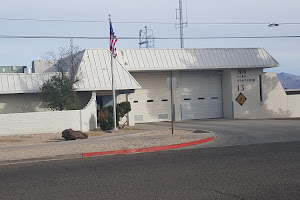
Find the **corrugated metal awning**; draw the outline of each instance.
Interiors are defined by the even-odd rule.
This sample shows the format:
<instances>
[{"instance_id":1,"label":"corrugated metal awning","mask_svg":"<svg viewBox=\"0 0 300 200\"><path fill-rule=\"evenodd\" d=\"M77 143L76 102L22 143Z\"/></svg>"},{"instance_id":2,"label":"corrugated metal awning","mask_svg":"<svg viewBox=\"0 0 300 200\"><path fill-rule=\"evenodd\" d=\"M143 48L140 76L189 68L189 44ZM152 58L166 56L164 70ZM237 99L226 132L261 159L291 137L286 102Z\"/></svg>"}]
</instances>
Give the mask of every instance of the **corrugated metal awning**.
<instances>
[{"instance_id":1,"label":"corrugated metal awning","mask_svg":"<svg viewBox=\"0 0 300 200\"><path fill-rule=\"evenodd\" d=\"M86 49L79 67L79 72L82 79L79 83L77 87L79 91L104 90L112 90L111 69L111 57L110 59L111 53L107 50L100 50ZM115 89L118 90L141 89L140 85L128 71L119 63L117 59L114 59L114 67Z\"/></svg>"},{"instance_id":2,"label":"corrugated metal awning","mask_svg":"<svg viewBox=\"0 0 300 200\"><path fill-rule=\"evenodd\" d=\"M85 91L108 90L112 90L110 55L110 53L108 50L85 50L79 67L79 77L82 79L75 85L76 91ZM27 74L19 73L21 74L0 74L0 94L23 93L33 93L40 92L40 87L49 79L57 73ZM116 61L114 61L115 90L124 90L141 89L140 85L126 69Z\"/></svg>"},{"instance_id":3,"label":"corrugated metal awning","mask_svg":"<svg viewBox=\"0 0 300 200\"><path fill-rule=\"evenodd\" d=\"M264 68L279 67L278 62L262 48L215 48L211 49L137 49L117 50L118 56L114 62L115 90L141 89L140 85L128 71L157 71L180 70L208 70L219 69L242 68ZM79 69L81 80L76 87L78 91L111 90L111 69L110 52L106 49L87 49L84 50ZM0 93L27 93L40 92L40 88L44 82L51 77L54 73L46 73L44 74L0 74Z\"/></svg>"},{"instance_id":4,"label":"corrugated metal awning","mask_svg":"<svg viewBox=\"0 0 300 200\"><path fill-rule=\"evenodd\" d=\"M177 70L200 69L214 69L237 68L265 68L278 67L279 65L277 61L262 48L213 48L209 49L135 49L117 50L118 56L118 61L129 71L166 70Z\"/></svg>"},{"instance_id":5,"label":"corrugated metal awning","mask_svg":"<svg viewBox=\"0 0 300 200\"><path fill-rule=\"evenodd\" d=\"M21 73L19 74L11 73L9 74L0 74L0 94L22 93L33 93L40 92L40 88L43 84L45 82L53 75L57 73L37 74L25 74Z\"/></svg>"}]
</instances>

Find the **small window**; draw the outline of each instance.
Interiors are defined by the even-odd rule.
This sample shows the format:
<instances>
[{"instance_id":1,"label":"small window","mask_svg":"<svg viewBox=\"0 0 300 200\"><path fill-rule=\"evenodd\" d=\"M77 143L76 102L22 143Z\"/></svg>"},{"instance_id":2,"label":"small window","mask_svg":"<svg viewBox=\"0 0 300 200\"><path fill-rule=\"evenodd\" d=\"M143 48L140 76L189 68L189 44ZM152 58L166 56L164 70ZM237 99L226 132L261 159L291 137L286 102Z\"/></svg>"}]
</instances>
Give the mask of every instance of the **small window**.
<instances>
[{"instance_id":1,"label":"small window","mask_svg":"<svg viewBox=\"0 0 300 200\"><path fill-rule=\"evenodd\" d=\"M133 103L138 103L138 101L133 101Z\"/></svg>"},{"instance_id":2,"label":"small window","mask_svg":"<svg viewBox=\"0 0 300 200\"><path fill-rule=\"evenodd\" d=\"M263 102L262 89L262 77L263 76L259 75L259 90L260 98L260 102Z\"/></svg>"},{"instance_id":3,"label":"small window","mask_svg":"<svg viewBox=\"0 0 300 200\"><path fill-rule=\"evenodd\" d=\"M163 99L160 101L164 101L165 102L169 100L167 99Z\"/></svg>"},{"instance_id":4,"label":"small window","mask_svg":"<svg viewBox=\"0 0 300 200\"><path fill-rule=\"evenodd\" d=\"M218 99L218 97L211 97L211 99Z\"/></svg>"},{"instance_id":5,"label":"small window","mask_svg":"<svg viewBox=\"0 0 300 200\"><path fill-rule=\"evenodd\" d=\"M186 98L183 100L188 101L186 100L191 100L191 98Z\"/></svg>"},{"instance_id":6,"label":"small window","mask_svg":"<svg viewBox=\"0 0 300 200\"><path fill-rule=\"evenodd\" d=\"M147 102L154 102L154 100L147 100Z\"/></svg>"},{"instance_id":7,"label":"small window","mask_svg":"<svg viewBox=\"0 0 300 200\"><path fill-rule=\"evenodd\" d=\"M198 100L202 100L206 98L198 98Z\"/></svg>"}]
</instances>

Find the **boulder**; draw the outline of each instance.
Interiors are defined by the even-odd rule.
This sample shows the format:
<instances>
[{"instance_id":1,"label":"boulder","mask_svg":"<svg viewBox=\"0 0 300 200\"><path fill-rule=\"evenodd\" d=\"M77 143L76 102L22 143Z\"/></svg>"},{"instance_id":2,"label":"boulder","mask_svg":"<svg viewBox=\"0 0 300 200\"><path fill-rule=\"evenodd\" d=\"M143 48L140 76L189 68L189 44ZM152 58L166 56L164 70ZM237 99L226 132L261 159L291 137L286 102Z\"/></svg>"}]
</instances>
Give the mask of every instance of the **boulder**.
<instances>
[{"instance_id":1,"label":"boulder","mask_svg":"<svg viewBox=\"0 0 300 200\"><path fill-rule=\"evenodd\" d=\"M84 133L80 131L75 131L71 129L67 129L62 132L62 137L66 139L67 140L85 139L88 138L88 137L89 136Z\"/></svg>"}]
</instances>

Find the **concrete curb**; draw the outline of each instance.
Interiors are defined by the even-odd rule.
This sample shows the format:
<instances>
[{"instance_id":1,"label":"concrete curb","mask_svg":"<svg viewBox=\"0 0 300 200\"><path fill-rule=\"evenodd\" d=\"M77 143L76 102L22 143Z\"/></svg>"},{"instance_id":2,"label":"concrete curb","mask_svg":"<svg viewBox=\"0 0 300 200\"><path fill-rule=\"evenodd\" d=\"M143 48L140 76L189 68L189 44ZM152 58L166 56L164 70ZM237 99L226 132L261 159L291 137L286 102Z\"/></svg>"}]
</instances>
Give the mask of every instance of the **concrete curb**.
<instances>
[{"instance_id":1,"label":"concrete curb","mask_svg":"<svg viewBox=\"0 0 300 200\"><path fill-rule=\"evenodd\" d=\"M170 145L151 147L135 149L122 150L110 151L95 152L85 153L82 154L82 157L89 157L106 155L125 154L137 153L150 152L166 150L174 149L179 148L196 145L206 143L215 140L215 137L211 137L207 138L195 141L184 143Z\"/></svg>"},{"instance_id":2,"label":"concrete curb","mask_svg":"<svg viewBox=\"0 0 300 200\"><path fill-rule=\"evenodd\" d=\"M148 152L152 152L159 151L168 150L186 147L206 143L212 141L216 139L216 137L211 134L211 137L205 138L203 139L190 142L160 146L149 147L143 148L134 149L120 150L107 151L97 152L81 153L73 154L69 154L53 156L49 156L36 158L21 159L11 160L1 160L0 162L0 166L4 165L8 165L21 164L28 163L45 162L57 160L79 159L81 158L99 156L106 155L127 154L139 153Z\"/></svg>"},{"instance_id":3,"label":"concrete curb","mask_svg":"<svg viewBox=\"0 0 300 200\"><path fill-rule=\"evenodd\" d=\"M32 163L42 162L55 161L63 160L76 159L82 158L82 155L80 154L68 154L66 155L51 156L47 157L35 158L22 159L16 160L6 160L0 161L0 166L7 165L23 164Z\"/></svg>"}]
</instances>

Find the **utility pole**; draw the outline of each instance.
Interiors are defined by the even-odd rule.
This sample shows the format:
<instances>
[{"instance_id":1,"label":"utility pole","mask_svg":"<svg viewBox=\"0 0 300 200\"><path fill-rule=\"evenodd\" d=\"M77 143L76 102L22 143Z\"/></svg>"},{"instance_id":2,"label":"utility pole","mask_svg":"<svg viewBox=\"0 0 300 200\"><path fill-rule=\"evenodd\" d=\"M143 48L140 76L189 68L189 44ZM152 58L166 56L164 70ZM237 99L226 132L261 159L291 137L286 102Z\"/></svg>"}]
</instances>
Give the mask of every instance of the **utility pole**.
<instances>
[{"instance_id":1,"label":"utility pole","mask_svg":"<svg viewBox=\"0 0 300 200\"><path fill-rule=\"evenodd\" d=\"M179 0L179 9L176 9L176 19L179 20L179 24L176 24L176 28L179 28L180 30L180 38L181 48L184 48L183 32L183 28L186 27L187 27L187 20L184 24L183 21L183 13L182 0Z\"/></svg>"},{"instance_id":2,"label":"utility pole","mask_svg":"<svg viewBox=\"0 0 300 200\"><path fill-rule=\"evenodd\" d=\"M171 89L171 133L174 134L174 106L173 91L173 74L171 70L170 75L170 83L171 87L170 85Z\"/></svg>"}]
</instances>

